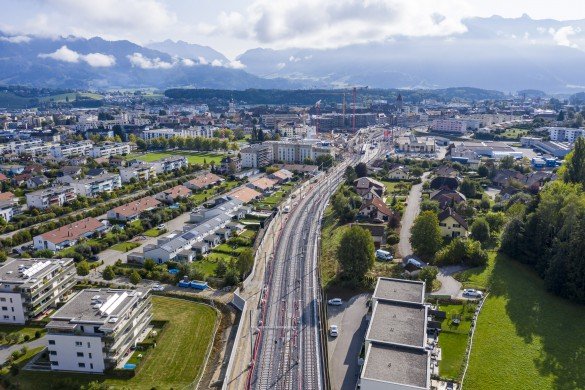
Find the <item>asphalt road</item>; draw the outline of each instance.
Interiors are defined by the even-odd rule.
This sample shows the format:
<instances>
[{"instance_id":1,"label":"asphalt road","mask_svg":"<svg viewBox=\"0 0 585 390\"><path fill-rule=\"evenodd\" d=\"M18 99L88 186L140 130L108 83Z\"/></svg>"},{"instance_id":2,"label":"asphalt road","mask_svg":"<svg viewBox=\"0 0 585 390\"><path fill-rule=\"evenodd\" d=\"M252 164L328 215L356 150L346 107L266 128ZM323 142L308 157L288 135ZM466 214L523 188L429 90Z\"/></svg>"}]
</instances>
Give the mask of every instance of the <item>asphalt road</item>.
<instances>
[{"instance_id":1,"label":"asphalt road","mask_svg":"<svg viewBox=\"0 0 585 390\"><path fill-rule=\"evenodd\" d=\"M366 316L368 311L367 302L371 294L361 294L351 298L341 306L334 306L328 305L327 313L329 326L333 325L337 325L339 330L339 335L335 338L328 335L329 366L332 389L351 390L355 389L359 375L360 369L358 362L359 355L367 329L367 325Z\"/></svg>"},{"instance_id":2,"label":"asphalt road","mask_svg":"<svg viewBox=\"0 0 585 390\"><path fill-rule=\"evenodd\" d=\"M419 184L413 185L407 198L407 205L404 210L401 222L400 239L398 246L398 255L403 258L406 258L412 255L412 247L410 243L410 231L416 217L419 213L422 194L422 190L423 184L429 176L430 172L425 172L422 177L422 182Z\"/></svg>"}]
</instances>

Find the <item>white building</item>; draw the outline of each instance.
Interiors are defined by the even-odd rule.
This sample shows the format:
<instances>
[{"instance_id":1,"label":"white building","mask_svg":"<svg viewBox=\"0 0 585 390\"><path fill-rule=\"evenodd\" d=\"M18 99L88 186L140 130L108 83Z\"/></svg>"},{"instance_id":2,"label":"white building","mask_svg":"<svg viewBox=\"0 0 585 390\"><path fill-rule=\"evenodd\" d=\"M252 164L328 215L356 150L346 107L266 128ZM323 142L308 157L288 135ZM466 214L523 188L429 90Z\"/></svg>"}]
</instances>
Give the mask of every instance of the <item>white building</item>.
<instances>
[{"instance_id":1,"label":"white building","mask_svg":"<svg viewBox=\"0 0 585 390\"><path fill-rule=\"evenodd\" d=\"M121 175L108 173L84 179L76 180L71 183L77 194L81 196L90 197L94 197L103 192L110 192L121 187Z\"/></svg>"},{"instance_id":2,"label":"white building","mask_svg":"<svg viewBox=\"0 0 585 390\"><path fill-rule=\"evenodd\" d=\"M546 127L545 130L548 130L551 141L556 141L574 143L577 138L585 136L585 129L581 128L552 127Z\"/></svg>"},{"instance_id":3,"label":"white building","mask_svg":"<svg viewBox=\"0 0 585 390\"><path fill-rule=\"evenodd\" d=\"M142 132L141 137L145 140L150 140L154 139L159 138L169 139L175 137L179 137L183 138L190 137L199 137L212 138L214 131L218 129L217 127L213 126L195 126L185 129L172 129L168 128L152 129L147 129Z\"/></svg>"},{"instance_id":4,"label":"white building","mask_svg":"<svg viewBox=\"0 0 585 390\"><path fill-rule=\"evenodd\" d=\"M19 259L7 261L0 268L0 323L23 324L28 320L35 317L50 307L54 306L63 300L64 296L68 294L76 283L76 273L74 261L70 258L56 259L37 259Z\"/></svg>"},{"instance_id":5,"label":"white building","mask_svg":"<svg viewBox=\"0 0 585 390\"><path fill-rule=\"evenodd\" d=\"M242 168L258 168L267 166L274 161L273 154L273 149L270 145L264 144L254 144L256 145L251 145L240 150L241 160L241 164Z\"/></svg>"},{"instance_id":6,"label":"white building","mask_svg":"<svg viewBox=\"0 0 585 390\"><path fill-rule=\"evenodd\" d=\"M134 179L138 181L147 181L151 179L156 177L156 172L155 165L151 163L139 161L135 163L128 167L123 167L119 169L119 171L122 183L127 183Z\"/></svg>"},{"instance_id":7,"label":"white building","mask_svg":"<svg viewBox=\"0 0 585 390\"><path fill-rule=\"evenodd\" d=\"M90 157L94 158L105 157L109 157L119 155L123 155L131 153L132 149L132 144L128 142L120 143L107 142L102 145L98 146L94 146L89 153Z\"/></svg>"},{"instance_id":8,"label":"white building","mask_svg":"<svg viewBox=\"0 0 585 390\"><path fill-rule=\"evenodd\" d=\"M90 141L81 141L75 143L55 145L51 146L51 154L56 158L61 158L75 156L86 156L93 147L93 143Z\"/></svg>"},{"instance_id":9,"label":"white building","mask_svg":"<svg viewBox=\"0 0 585 390\"><path fill-rule=\"evenodd\" d=\"M316 141L268 141L263 144L271 146L273 159L275 161L287 163L302 163L308 159L314 161L321 155L325 155L327 154L334 155L333 149L331 147L322 145Z\"/></svg>"},{"instance_id":10,"label":"white building","mask_svg":"<svg viewBox=\"0 0 585 390\"><path fill-rule=\"evenodd\" d=\"M186 157L182 156L170 156L172 157L167 157L154 162L153 164L156 173L166 173L174 171L182 168L187 166L188 164Z\"/></svg>"},{"instance_id":11,"label":"white building","mask_svg":"<svg viewBox=\"0 0 585 390\"><path fill-rule=\"evenodd\" d=\"M13 202L11 201L0 201L0 217L5 220L3 221L10 222L14 216L15 212L15 207Z\"/></svg>"},{"instance_id":12,"label":"white building","mask_svg":"<svg viewBox=\"0 0 585 390\"><path fill-rule=\"evenodd\" d=\"M455 119L436 119L432 121L431 129L436 132L441 132L456 133L463 134L467 132L467 122L463 120Z\"/></svg>"},{"instance_id":13,"label":"white building","mask_svg":"<svg viewBox=\"0 0 585 390\"><path fill-rule=\"evenodd\" d=\"M152 318L152 304L147 291L107 289L86 289L81 291L51 316L51 320L46 327L48 333L46 337L52 371L75 371L97 373L102 373L106 370L117 366L127 353L142 339L146 336L148 324Z\"/></svg>"},{"instance_id":14,"label":"white building","mask_svg":"<svg viewBox=\"0 0 585 390\"><path fill-rule=\"evenodd\" d=\"M67 203L74 200L77 196L73 186L61 186L59 187L54 187L43 189L26 194L27 206L41 209L45 209L54 206L62 206Z\"/></svg>"},{"instance_id":15,"label":"white building","mask_svg":"<svg viewBox=\"0 0 585 390\"><path fill-rule=\"evenodd\" d=\"M78 243L81 239L90 237L96 234L102 233L108 229L107 220L103 223L94 218L89 217L44 233L33 237L33 245L35 250L39 250L48 249L54 251L58 251L73 246Z\"/></svg>"}]
</instances>

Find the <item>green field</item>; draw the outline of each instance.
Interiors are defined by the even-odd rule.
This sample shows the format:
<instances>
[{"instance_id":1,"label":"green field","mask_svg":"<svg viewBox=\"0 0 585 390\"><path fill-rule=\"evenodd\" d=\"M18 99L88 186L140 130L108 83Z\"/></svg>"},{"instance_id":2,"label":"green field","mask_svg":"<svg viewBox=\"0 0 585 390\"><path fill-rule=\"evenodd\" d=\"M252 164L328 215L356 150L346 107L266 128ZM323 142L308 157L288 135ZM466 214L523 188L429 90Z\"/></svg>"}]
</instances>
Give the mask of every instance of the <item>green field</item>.
<instances>
[{"instance_id":1,"label":"green field","mask_svg":"<svg viewBox=\"0 0 585 390\"><path fill-rule=\"evenodd\" d=\"M102 95L95 93L76 93L67 93L54 95L40 98L39 101L44 102L54 102L59 103L76 101L78 97L85 99L101 100L104 98Z\"/></svg>"},{"instance_id":2,"label":"green field","mask_svg":"<svg viewBox=\"0 0 585 390\"><path fill-rule=\"evenodd\" d=\"M4 333L5 335L12 334L16 334L16 333L20 334L20 338L19 343L23 342L24 335L28 335L30 338L30 340L34 340L36 331L40 331L44 335L47 331L42 327L38 327L19 325L8 325L2 324L4 325L0 325L0 333ZM6 344L5 340L0 341L0 345Z\"/></svg>"},{"instance_id":3,"label":"green field","mask_svg":"<svg viewBox=\"0 0 585 390\"><path fill-rule=\"evenodd\" d=\"M127 252L140 246L141 244L134 242L122 242L124 243L120 243L113 245L110 249L116 250L122 252Z\"/></svg>"},{"instance_id":4,"label":"green field","mask_svg":"<svg viewBox=\"0 0 585 390\"><path fill-rule=\"evenodd\" d=\"M157 237L165 232L165 230L163 229L161 230L157 228L153 228L148 230L147 230L143 233L145 236L152 237Z\"/></svg>"},{"instance_id":5,"label":"green field","mask_svg":"<svg viewBox=\"0 0 585 390\"><path fill-rule=\"evenodd\" d=\"M151 152L144 154L131 154L126 156L126 160L137 159L142 161L151 162L157 161L163 158L180 155L181 156L185 156L190 164L204 164L204 162L209 164L213 161L214 163L219 164L221 160L225 155L220 153L204 152L175 151L174 151L170 151L166 152Z\"/></svg>"},{"instance_id":6,"label":"green field","mask_svg":"<svg viewBox=\"0 0 585 390\"><path fill-rule=\"evenodd\" d=\"M515 128L509 128L511 129L506 129L500 136L503 138L511 140L518 140L523 136L529 135L528 134L528 130Z\"/></svg>"},{"instance_id":7,"label":"green field","mask_svg":"<svg viewBox=\"0 0 585 390\"><path fill-rule=\"evenodd\" d=\"M169 321L157 342L157 346L145 354L138 374L133 378L126 380L109 378L103 375L90 375L66 373L36 372L23 371L13 380L20 384L20 388L35 389L79 388L80 385L95 381L102 382L115 388L124 389L151 389L155 387L161 389L172 389L191 388L201 375L203 371L207 350L213 339L213 332L218 316L217 312L211 307L185 300L165 297L153 296L153 305L154 319ZM69 386L60 385L60 381L68 382Z\"/></svg>"},{"instance_id":8,"label":"green field","mask_svg":"<svg viewBox=\"0 0 585 390\"><path fill-rule=\"evenodd\" d=\"M237 181L227 180L220 185L212 187L212 188L196 193L191 196L191 199L198 205L205 202L205 201L210 199L216 195L220 193L224 193L236 187L239 183Z\"/></svg>"},{"instance_id":9,"label":"green field","mask_svg":"<svg viewBox=\"0 0 585 390\"><path fill-rule=\"evenodd\" d=\"M468 334L471 327L471 319L476 306L471 304L465 306L458 304L440 304L439 309L447 313L447 317L442 321L441 328L441 332L439 336L439 344L441 348L441 360L439 364L439 373L442 378L458 380L463 363L468 340ZM460 323L457 325L452 322L452 314L460 315Z\"/></svg>"},{"instance_id":10,"label":"green field","mask_svg":"<svg viewBox=\"0 0 585 390\"><path fill-rule=\"evenodd\" d=\"M319 263L321 270L322 287L327 289L336 278L339 267L337 260L337 251L342 235L349 227L348 225L344 226L339 226L332 208L328 206L324 213L322 225L321 256Z\"/></svg>"},{"instance_id":11,"label":"green field","mask_svg":"<svg viewBox=\"0 0 585 390\"><path fill-rule=\"evenodd\" d=\"M585 328L582 323L585 318L585 307L557 297L545 291L543 281L529 268L502 255L492 256L490 260L493 265L482 272L467 273L470 282L479 285L485 282L490 288L490 293L479 316L468 370L464 383L464 389L491 389L585 389Z\"/></svg>"}]
</instances>

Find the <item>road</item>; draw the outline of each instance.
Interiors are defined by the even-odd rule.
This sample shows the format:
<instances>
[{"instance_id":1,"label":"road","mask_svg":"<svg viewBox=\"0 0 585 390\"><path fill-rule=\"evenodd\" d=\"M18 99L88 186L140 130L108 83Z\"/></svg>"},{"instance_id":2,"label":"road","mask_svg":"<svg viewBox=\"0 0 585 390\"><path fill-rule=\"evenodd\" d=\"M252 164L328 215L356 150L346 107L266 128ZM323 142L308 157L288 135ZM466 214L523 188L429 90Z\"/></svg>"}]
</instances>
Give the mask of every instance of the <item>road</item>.
<instances>
[{"instance_id":1,"label":"road","mask_svg":"<svg viewBox=\"0 0 585 390\"><path fill-rule=\"evenodd\" d=\"M407 198L407 205L404 210L401 222L400 239L398 245L398 250L399 254L402 258L406 258L412 255L412 248L410 242L410 231L416 217L419 213L422 194L423 183L428 179L430 172L425 172L422 177L421 183L419 184L413 185Z\"/></svg>"},{"instance_id":2,"label":"road","mask_svg":"<svg viewBox=\"0 0 585 390\"><path fill-rule=\"evenodd\" d=\"M339 335L335 338L328 336L329 366L332 389L351 390L355 389L360 371L360 367L358 364L359 355L367 329L367 325L366 316L368 311L367 302L371 294L361 294L351 298L341 306L328 306L328 321L330 325L337 325L339 329Z\"/></svg>"}]
</instances>

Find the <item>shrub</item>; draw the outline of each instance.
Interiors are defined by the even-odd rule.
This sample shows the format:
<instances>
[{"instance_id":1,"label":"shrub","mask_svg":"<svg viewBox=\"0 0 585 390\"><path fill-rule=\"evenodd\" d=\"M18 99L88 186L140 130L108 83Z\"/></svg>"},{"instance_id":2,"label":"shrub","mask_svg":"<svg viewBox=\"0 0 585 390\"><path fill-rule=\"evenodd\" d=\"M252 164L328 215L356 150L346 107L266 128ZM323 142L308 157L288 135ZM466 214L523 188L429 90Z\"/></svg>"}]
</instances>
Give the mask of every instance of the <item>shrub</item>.
<instances>
[{"instance_id":1,"label":"shrub","mask_svg":"<svg viewBox=\"0 0 585 390\"><path fill-rule=\"evenodd\" d=\"M436 254L435 263L441 265L458 264L460 263L473 266L478 266L487 264L488 259L488 255L487 251L483 250L479 242L472 239L464 240L460 238L457 238L443 248Z\"/></svg>"}]
</instances>

